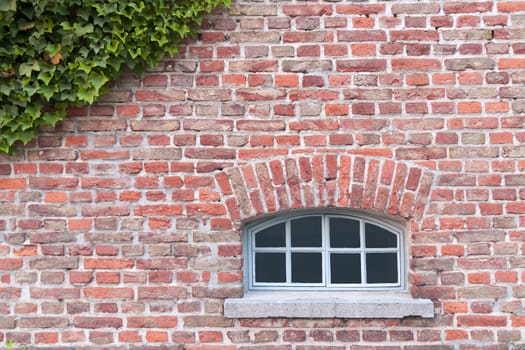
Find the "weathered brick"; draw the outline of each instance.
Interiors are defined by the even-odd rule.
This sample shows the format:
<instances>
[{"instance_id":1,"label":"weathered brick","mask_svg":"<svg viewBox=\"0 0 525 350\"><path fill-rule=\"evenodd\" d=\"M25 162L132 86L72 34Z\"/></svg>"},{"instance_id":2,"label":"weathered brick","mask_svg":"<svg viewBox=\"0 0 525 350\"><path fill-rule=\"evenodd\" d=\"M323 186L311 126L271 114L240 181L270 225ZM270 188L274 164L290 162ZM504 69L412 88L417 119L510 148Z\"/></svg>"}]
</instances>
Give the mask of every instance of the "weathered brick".
<instances>
[{"instance_id":1,"label":"weathered brick","mask_svg":"<svg viewBox=\"0 0 525 350\"><path fill-rule=\"evenodd\" d=\"M66 327L70 324L68 318L64 317L22 317L18 322L19 328L61 328Z\"/></svg>"},{"instance_id":2,"label":"weathered brick","mask_svg":"<svg viewBox=\"0 0 525 350\"><path fill-rule=\"evenodd\" d=\"M386 60L382 59L354 59L350 60L336 60L336 67L337 71L344 72L373 72L384 71L386 68Z\"/></svg>"},{"instance_id":3,"label":"weathered brick","mask_svg":"<svg viewBox=\"0 0 525 350\"><path fill-rule=\"evenodd\" d=\"M484 12L488 12L492 10L493 4L492 2L450 2L445 4L444 5L444 11L446 14L461 13L469 13Z\"/></svg>"},{"instance_id":4,"label":"weathered brick","mask_svg":"<svg viewBox=\"0 0 525 350\"><path fill-rule=\"evenodd\" d=\"M326 71L332 69L332 60L301 60L295 59L297 60L282 60L282 68L284 72L301 73L307 73L319 71Z\"/></svg>"},{"instance_id":5,"label":"weathered brick","mask_svg":"<svg viewBox=\"0 0 525 350\"><path fill-rule=\"evenodd\" d=\"M315 16L332 15L332 6L328 5L317 5L313 4L307 5L298 4L296 5L284 5L282 9L284 14L291 16Z\"/></svg>"},{"instance_id":6,"label":"weathered brick","mask_svg":"<svg viewBox=\"0 0 525 350\"><path fill-rule=\"evenodd\" d=\"M495 66L495 61L489 58L463 58L459 59L445 59L445 67L450 70L455 71L463 71L468 69L477 70L492 70Z\"/></svg>"},{"instance_id":7,"label":"weathered brick","mask_svg":"<svg viewBox=\"0 0 525 350\"><path fill-rule=\"evenodd\" d=\"M174 316L160 316L156 317L152 316L147 317L143 317L137 316L139 317L127 317L127 326L131 328L173 328L177 325L178 321L178 317Z\"/></svg>"},{"instance_id":8,"label":"weathered brick","mask_svg":"<svg viewBox=\"0 0 525 350\"><path fill-rule=\"evenodd\" d=\"M181 159L181 148L175 148L163 147L161 148L139 149L134 149L132 152L132 158L138 160L177 160Z\"/></svg>"},{"instance_id":9,"label":"weathered brick","mask_svg":"<svg viewBox=\"0 0 525 350\"><path fill-rule=\"evenodd\" d=\"M78 316L73 319L73 325L77 328L95 329L102 328L113 328L117 329L122 327L123 323L122 318L112 317L90 317Z\"/></svg>"},{"instance_id":10,"label":"weathered brick","mask_svg":"<svg viewBox=\"0 0 525 350\"><path fill-rule=\"evenodd\" d=\"M237 92L237 99L244 101L262 101L277 100L284 99L286 94L284 91L276 89L265 89L261 90L257 89L238 89Z\"/></svg>"},{"instance_id":11,"label":"weathered brick","mask_svg":"<svg viewBox=\"0 0 525 350\"><path fill-rule=\"evenodd\" d=\"M386 41L386 32L381 30L342 30L337 32L337 37L338 41L343 42L347 41L350 42L359 42L364 41L362 42L377 41Z\"/></svg>"},{"instance_id":12,"label":"weathered brick","mask_svg":"<svg viewBox=\"0 0 525 350\"><path fill-rule=\"evenodd\" d=\"M167 131L178 130L180 127L180 122L177 120L150 120L144 121L140 120L130 121L130 126L132 130L137 131Z\"/></svg>"},{"instance_id":13,"label":"weathered brick","mask_svg":"<svg viewBox=\"0 0 525 350\"><path fill-rule=\"evenodd\" d=\"M39 257L33 258L30 262L30 267L34 269L43 270L52 269L58 267L58 266L65 269L76 269L79 265L79 261L78 257Z\"/></svg>"},{"instance_id":14,"label":"weathered brick","mask_svg":"<svg viewBox=\"0 0 525 350\"><path fill-rule=\"evenodd\" d=\"M278 32L272 31L263 32L259 31L254 31L250 32L247 31L243 32L238 32L232 33L230 39L232 43L278 43L280 40L280 35Z\"/></svg>"},{"instance_id":15,"label":"weathered brick","mask_svg":"<svg viewBox=\"0 0 525 350\"><path fill-rule=\"evenodd\" d=\"M459 40L490 40L494 37L494 32L490 29L469 29L467 30L456 29L452 30L444 30L441 32L444 40L448 41Z\"/></svg>"},{"instance_id":16,"label":"weathered brick","mask_svg":"<svg viewBox=\"0 0 525 350\"><path fill-rule=\"evenodd\" d=\"M434 14L439 12L440 8L440 4L436 3L412 3L404 4L400 3L396 3L392 5L392 13L395 14Z\"/></svg>"}]
</instances>

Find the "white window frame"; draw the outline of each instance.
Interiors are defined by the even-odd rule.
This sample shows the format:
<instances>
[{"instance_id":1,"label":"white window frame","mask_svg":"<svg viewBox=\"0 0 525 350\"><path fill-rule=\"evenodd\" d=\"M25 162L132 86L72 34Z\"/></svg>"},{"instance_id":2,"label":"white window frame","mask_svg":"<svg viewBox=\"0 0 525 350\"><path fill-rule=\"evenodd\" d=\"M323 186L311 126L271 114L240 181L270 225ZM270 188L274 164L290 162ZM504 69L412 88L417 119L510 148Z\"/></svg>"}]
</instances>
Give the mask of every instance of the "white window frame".
<instances>
[{"instance_id":1,"label":"white window frame","mask_svg":"<svg viewBox=\"0 0 525 350\"><path fill-rule=\"evenodd\" d=\"M406 260L404 236L402 228L387 222L360 215L325 211L323 212L312 212L283 215L250 225L245 230L244 238L245 284L245 289L249 291L264 290L284 290L288 289L299 290L390 290L403 291L406 287ZM294 283L290 281L291 275L291 252L316 252L322 254L322 283ZM360 254L361 264L361 283L357 284L330 284L330 254L333 252ZM255 282L255 252L286 253L286 268L287 282L281 283ZM397 283L366 283L366 253L396 253L397 259ZM320 216L322 221L322 247L291 247L291 220L314 216ZM342 218L358 221L360 226L360 248L331 248L329 241L329 218ZM397 236L397 248L365 248L365 223L372 224L388 231ZM255 235L262 230L284 222L286 229L286 247L255 248Z\"/></svg>"},{"instance_id":2,"label":"white window frame","mask_svg":"<svg viewBox=\"0 0 525 350\"><path fill-rule=\"evenodd\" d=\"M406 231L403 224L369 214L368 212L333 209L320 209L285 213L269 216L256 222L247 223L243 231L244 283L244 295L240 298L227 298L224 302L224 316L228 318L266 318L270 317L291 318L392 318L417 317L430 318L434 317L434 305L431 299L415 299L407 292L407 268L408 250L406 236ZM253 262L254 256L253 241L253 232L257 231L281 221L312 215L338 216L360 220L361 224L368 222L388 230L398 235L398 265L399 282L396 286L386 285L379 286L375 284L355 286L307 286L294 284L275 286L259 286L253 284ZM365 245L361 236L361 246Z\"/></svg>"}]
</instances>

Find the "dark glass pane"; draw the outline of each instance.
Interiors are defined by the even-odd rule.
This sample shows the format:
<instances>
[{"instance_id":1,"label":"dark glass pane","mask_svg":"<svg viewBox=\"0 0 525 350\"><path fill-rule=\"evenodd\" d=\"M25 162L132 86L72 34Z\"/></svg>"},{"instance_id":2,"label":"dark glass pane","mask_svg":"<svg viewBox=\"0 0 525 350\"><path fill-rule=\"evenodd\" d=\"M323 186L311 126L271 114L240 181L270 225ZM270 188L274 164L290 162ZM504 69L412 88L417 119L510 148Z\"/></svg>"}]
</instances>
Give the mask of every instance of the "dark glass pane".
<instances>
[{"instance_id":1,"label":"dark glass pane","mask_svg":"<svg viewBox=\"0 0 525 350\"><path fill-rule=\"evenodd\" d=\"M393 233L378 226L369 223L365 223L365 239L367 248L397 248L397 236Z\"/></svg>"},{"instance_id":2,"label":"dark glass pane","mask_svg":"<svg viewBox=\"0 0 525 350\"><path fill-rule=\"evenodd\" d=\"M366 256L367 283L398 283L398 276L397 253L367 253Z\"/></svg>"},{"instance_id":3,"label":"dark glass pane","mask_svg":"<svg viewBox=\"0 0 525 350\"><path fill-rule=\"evenodd\" d=\"M281 223L271 226L260 231L255 234L255 241L256 247L285 247L286 243L285 242L285 223Z\"/></svg>"},{"instance_id":4,"label":"dark glass pane","mask_svg":"<svg viewBox=\"0 0 525 350\"><path fill-rule=\"evenodd\" d=\"M355 220L340 218L330 218L330 246L334 248L356 248L360 247L360 228L359 221Z\"/></svg>"},{"instance_id":5,"label":"dark glass pane","mask_svg":"<svg viewBox=\"0 0 525 350\"><path fill-rule=\"evenodd\" d=\"M294 247L319 247L322 245L321 216L313 216L297 219L291 220L291 245Z\"/></svg>"},{"instance_id":6,"label":"dark glass pane","mask_svg":"<svg viewBox=\"0 0 525 350\"><path fill-rule=\"evenodd\" d=\"M360 254L334 254L336 253L330 255L331 271L331 283L361 283L361 267Z\"/></svg>"},{"instance_id":7,"label":"dark glass pane","mask_svg":"<svg viewBox=\"0 0 525 350\"><path fill-rule=\"evenodd\" d=\"M255 282L286 282L286 258L284 253L255 253Z\"/></svg>"},{"instance_id":8,"label":"dark glass pane","mask_svg":"<svg viewBox=\"0 0 525 350\"><path fill-rule=\"evenodd\" d=\"M292 253L292 282L297 283L322 283L322 257L321 253Z\"/></svg>"}]
</instances>

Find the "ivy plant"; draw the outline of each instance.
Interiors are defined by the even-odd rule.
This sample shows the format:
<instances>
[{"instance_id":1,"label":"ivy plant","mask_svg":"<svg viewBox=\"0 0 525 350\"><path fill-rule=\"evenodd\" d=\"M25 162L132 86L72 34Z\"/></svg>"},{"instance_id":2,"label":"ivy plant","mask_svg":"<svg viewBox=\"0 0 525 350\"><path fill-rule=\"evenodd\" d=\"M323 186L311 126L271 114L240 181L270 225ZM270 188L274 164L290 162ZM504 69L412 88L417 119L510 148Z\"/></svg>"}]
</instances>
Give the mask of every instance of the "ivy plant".
<instances>
[{"instance_id":1,"label":"ivy plant","mask_svg":"<svg viewBox=\"0 0 525 350\"><path fill-rule=\"evenodd\" d=\"M0 152L12 153L19 142L26 143L33 139L41 127L54 125L65 118L67 107L93 103L96 98L108 90L108 82L118 78L127 68L139 74L154 66L167 54L175 54L182 40L193 34L201 22L203 14L210 12L216 7L231 4L229 0L13 0L0 0Z\"/></svg>"}]
</instances>

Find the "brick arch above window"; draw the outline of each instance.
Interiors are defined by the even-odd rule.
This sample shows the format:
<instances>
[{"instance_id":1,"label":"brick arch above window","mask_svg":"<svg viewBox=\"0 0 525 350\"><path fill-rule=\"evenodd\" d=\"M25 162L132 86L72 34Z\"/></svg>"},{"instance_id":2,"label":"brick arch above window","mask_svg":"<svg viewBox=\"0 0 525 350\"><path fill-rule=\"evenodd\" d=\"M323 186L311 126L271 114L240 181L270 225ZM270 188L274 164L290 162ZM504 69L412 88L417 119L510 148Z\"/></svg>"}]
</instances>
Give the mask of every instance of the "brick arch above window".
<instances>
[{"instance_id":1,"label":"brick arch above window","mask_svg":"<svg viewBox=\"0 0 525 350\"><path fill-rule=\"evenodd\" d=\"M237 221L285 210L334 207L370 210L404 218L419 221L423 216L428 200L434 176L433 171L427 168L387 159L356 155L336 154L321 154L303 155L282 159L262 160L228 169L215 175L232 220Z\"/></svg>"}]
</instances>

